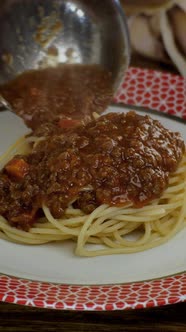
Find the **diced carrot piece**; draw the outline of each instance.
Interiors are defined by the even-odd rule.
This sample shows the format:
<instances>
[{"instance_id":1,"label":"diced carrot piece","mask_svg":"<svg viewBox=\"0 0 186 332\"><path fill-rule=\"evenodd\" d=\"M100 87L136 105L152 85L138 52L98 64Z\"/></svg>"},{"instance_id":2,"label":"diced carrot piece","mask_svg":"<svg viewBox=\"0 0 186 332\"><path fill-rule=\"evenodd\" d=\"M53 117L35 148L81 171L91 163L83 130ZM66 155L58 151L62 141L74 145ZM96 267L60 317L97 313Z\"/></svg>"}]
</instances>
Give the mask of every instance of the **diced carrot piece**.
<instances>
[{"instance_id":1,"label":"diced carrot piece","mask_svg":"<svg viewBox=\"0 0 186 332\"><path fill-rule=\"evenodd\" d=\"M73 128L80 125L81 123L81 121L80 120L72 119L61 119L60 118L59 123L60 128L66 129L71 128Z\"/></svg>"},{"instance_id":2,"label":"diced carrot piece","mask_svg":"<svg viewBox=\"0 0 186 332\"><path fill-rule=\"evenodd\" d=\"M24 178L27 173L28 173L29 169L29 164L22 159L12 159L5 167L7 173L20 179Z\"/></svg>"}]
</instances>

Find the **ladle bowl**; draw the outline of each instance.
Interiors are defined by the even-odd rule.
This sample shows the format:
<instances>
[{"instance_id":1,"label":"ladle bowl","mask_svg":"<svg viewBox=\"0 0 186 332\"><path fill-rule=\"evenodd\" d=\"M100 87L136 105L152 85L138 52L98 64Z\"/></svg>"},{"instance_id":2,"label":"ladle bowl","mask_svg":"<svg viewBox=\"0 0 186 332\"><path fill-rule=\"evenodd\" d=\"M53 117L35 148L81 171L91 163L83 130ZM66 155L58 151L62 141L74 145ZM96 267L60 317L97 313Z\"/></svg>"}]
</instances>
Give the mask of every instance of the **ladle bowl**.
<instances>
[{"instance_id":1,"label":"ladle bowl","mask_svg":"<svg viewBox=\"0 0 186 332\"><path fill-rule=\"evenodd\" d=\"M55 66L62 63L99 64L112 73L113 81L113 91L117 90L123 78L124 73L128 67L130 50L126 19L119 1L117 0L10 0L1 0L0 13L0 85L14 78L19 74L25 71L50 66Z\"/></svg>"}]
</instances>

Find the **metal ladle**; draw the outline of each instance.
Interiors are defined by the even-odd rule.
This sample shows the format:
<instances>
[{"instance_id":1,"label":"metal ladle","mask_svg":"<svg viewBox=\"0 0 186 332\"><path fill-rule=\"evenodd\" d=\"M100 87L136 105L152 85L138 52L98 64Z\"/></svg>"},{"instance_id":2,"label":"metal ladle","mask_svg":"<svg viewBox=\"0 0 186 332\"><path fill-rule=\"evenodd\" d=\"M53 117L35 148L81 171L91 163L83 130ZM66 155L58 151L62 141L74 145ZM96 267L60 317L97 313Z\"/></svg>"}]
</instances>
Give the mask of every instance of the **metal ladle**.
<instances>
[{"instance_id":1,"label":"metal ladle","mask_svg":"<svg viewBox=\"0 0 186 332\"><path fill-rule=\"evenodd\" d=\"M0 11L0 84L7 82L15 77L22 72L42 67L53 66L62 63L99 64L112 73L113 80L112 83L114 92L117 90L123 78L124 73L128 67L130 50L126 19L119 1L117 0L9 0L1 0ZM11 107L1 95L0 100L0 110L11 109Z\"/></svg>"}]
</instances>

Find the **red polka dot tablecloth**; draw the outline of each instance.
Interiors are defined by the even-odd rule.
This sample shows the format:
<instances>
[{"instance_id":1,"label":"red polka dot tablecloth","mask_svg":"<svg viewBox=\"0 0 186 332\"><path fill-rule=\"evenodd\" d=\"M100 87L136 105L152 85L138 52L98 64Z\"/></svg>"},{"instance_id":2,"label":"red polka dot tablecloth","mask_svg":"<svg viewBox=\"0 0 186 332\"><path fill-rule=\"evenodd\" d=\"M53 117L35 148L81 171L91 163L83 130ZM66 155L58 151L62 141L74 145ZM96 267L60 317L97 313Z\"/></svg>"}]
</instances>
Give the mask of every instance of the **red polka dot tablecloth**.
<instances>
[{"instance_id":1,"label":"red polka dot tablecloth","mask_svg":"<svg viewBox=\"0 0 186 332\"><path fill-rule=\"evenodd\" d=\"M76 310L100 310L98 311L111 310L138 309L176 303L186 300L186 272L179 275L173 276L160 279L142 282L135 282L126 284L108 285L98 285L90 286L54 284L45 282L39 282L2 275L0 275L0 300L12 303L45 308ZM136 68L129 68L122 86L116 98L116 102L122 102L133 105L144 106L181 117L186 119L186 81L179 76L174 76L170 74Z\"/></svg>"},{"instance_id":2,"label":"red polka dot tablecloth","mask_svg":"<svg viewBox=\"0 0 186 332\"><path fill-rule=\"evenodd\" d=\"M186 80L178 75L174 75L167 73L163 73L152 70L147 70L136 68L130 68L127 73L125 77L124 82L118 94L117 93L116 101L119 102L133 105L144 106L181 117L186 119Z\"/></svg>"}]
</instances>

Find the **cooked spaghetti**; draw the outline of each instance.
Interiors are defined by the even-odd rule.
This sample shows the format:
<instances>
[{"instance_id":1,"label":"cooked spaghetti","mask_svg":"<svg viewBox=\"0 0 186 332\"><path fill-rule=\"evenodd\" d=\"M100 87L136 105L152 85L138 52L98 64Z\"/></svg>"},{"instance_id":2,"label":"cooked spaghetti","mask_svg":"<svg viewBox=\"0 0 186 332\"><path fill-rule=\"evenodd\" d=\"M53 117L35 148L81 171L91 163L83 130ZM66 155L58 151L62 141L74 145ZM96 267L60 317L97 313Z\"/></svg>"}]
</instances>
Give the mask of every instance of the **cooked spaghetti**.
<instances>
[{"instance_id":1,"label":"cooked spaghetti","mask_svg":"<svg viewBox=\"0 0 186 332\"><path fill-rule=\"evenodd\" d=\"M166 129L158 122L147 116L140 116L133 112L125 114L108 114L86 125L80 125L66 120L59 123L61 127L50 127L44 137L42 128L34 133L35 136L20 139L0 160L2 170L0 174L0 234L1 238L17 243L28 244L40 244L57 241L73 240L76 244L75 255L90 256L137 252L154 247L166 242L182 229L186 224L186 162L184 142L178 133L173 133Z\"/></svg>"}]
</instances>

